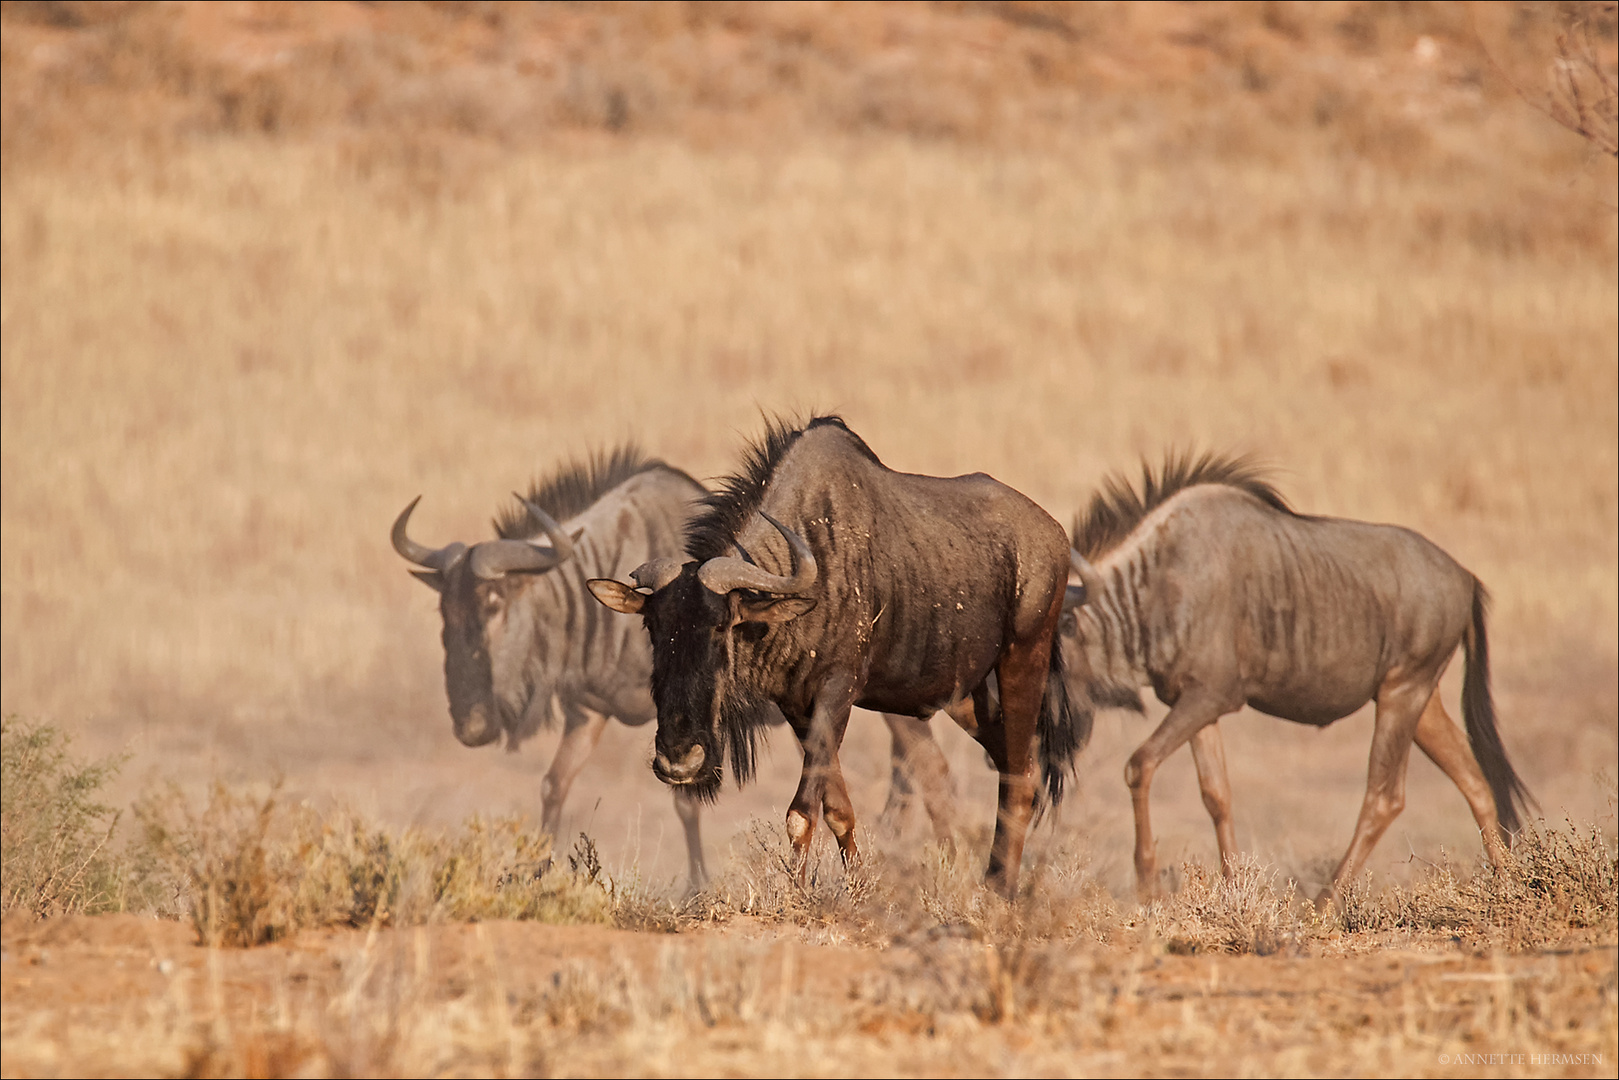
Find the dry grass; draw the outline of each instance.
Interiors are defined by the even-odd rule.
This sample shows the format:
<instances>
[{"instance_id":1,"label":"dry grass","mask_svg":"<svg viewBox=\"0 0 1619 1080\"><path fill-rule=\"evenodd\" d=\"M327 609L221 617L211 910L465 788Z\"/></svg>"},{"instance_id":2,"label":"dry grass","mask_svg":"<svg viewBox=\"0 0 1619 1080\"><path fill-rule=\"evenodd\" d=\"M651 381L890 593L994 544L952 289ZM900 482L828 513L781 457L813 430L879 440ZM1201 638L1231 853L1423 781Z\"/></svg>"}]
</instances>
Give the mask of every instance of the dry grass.
<instances>
[{"instance_id":1,"label":"dry grass","mask_svg":"<svg viewBox=\"0 0 1619 1080\"><path fill-rule=\"evenodd\" d=\"M570 928L434 925L288 938L288 947L217 951L175 961L153 931L120 934L119 944L79 950L101 963L148 960L164 972L156 988L128 1003L17 1009L18 975L75 964L74 935L98 941L90 925L8 923L7 1072L36 1075L111 1068L165 1075L535 1075L782 1073L831 1076L852 1069L935 1075L1172 1071L1450 1075L1459 1054L1518 1054L1499 1075L1593 1075L1615 1051L1614 840L1573 830L1542 832L1503 882L1461 883L1440 870L1415 893L1357 894L1352 916L1322 918L1264 867L1247 866L1228 884L1187 866L1182 890L1151 910L1123 911L1106 902L1069 858L1053 858L1016 908L977 887L975 868L936 852L920 867L880 866L843 885L842 910L829 912L824 880L797 891L776 850L741 851L726 874L752 887L746 913L714 899L687 906L681 935L566 936ZM1560 881L1565 913L1600 910L1596 925L1572 916L1554 952L1451 945L1458 924L1432 916L1445 903L1502 942L1545 944L1550 918L1527 903L1490 901L1515 889L1520 900L1550 877Z\"/></svg>"},{"instance_id":2,"label":"dry grass","mask_svg":"<svg viewBox=\"0 0 1619 1080\"><path fill-rule=\"evenodd\" d=\"M10 179L4 206L4 429L0 705L40 716L91 719L84 736L109 753L140 732L143 759L199 783L220 763L264 762L293 780L338 761L363 771L380 749L425 760L446 746L435 613L386 546L386 523L418 491L424 536L474 538L500 495L558 456L629 435L700 475L722 472L761 407L838 407L893 466L936 473L989 470L1066 518L1104 471L1183 442L1254 451L1284 466L1283 486L1303 509L1411 524L1444 545L1491 586L1506 739L1536 791L1569 790L1579 817L1598 808L1560 773L1611 757L1616 643L1613 217L1562 197L1554 172L1511 188L1478 171L1403 178L1315 159L1288 168L1205 160L1188 183L1147 131L1121 130L1084 148L991 158L951 145L823 144L760 157L649 143L578 155L524 153L491 164L457 197L399 196L346 170L329 150L228 143L129 166L124 185L67 173ZM408 796L382 808L395 817L412 812Z\"/></svg>"},{"instance_id":3,"label":"dry grass","mask_svg":"<svg viewBox=\"0 0 1619 1080\"><path fill-rule=\"evenodd\" d=\"M1048 845L1012 905L980 885L987 832L909 859L876 852L851 871L838 866L830 842L819 844L801 878L779 826L754 822L708 891L675 905L640 890L633 872L610 874L583 835L563 868L552 865L549 841L516 822L468 822L457 834L393 833L347 813L284 805L278 788L247 794L218 785L202 806L170 787L136 805L143 832L132 893L168 896L174 914L189 914L200 949L187 949L158 923L100 927L92 921L7 919L2 966L7 1076L131 1070L160 1075L337 1075L839 1073L851 1068L910 1073L1132 1072L1150 1068L1442 1075L1456 1054L1506 1052L1557 1055L1558 1075L1585 1075L1615 1050L1616 838L1596 828L1527 829L1506 867L1464 881L1440 866L1411 888L1353 889L1340 913L1321 915L1273 869L1246 861L1228 881L1188 863L1178 892L1145 908L1119 906L1096 880L1084 852ZM13 753L7 788L31 790L64 772L58 755ZM553 941L560 951L536 958L534 931L615 933L590 923L678 932ZM106 775L66 768L79 807ZM93 972L122 984L80 997ZM35 728L11 749L55 745ZM1378 1006L1394 975L1399 1008Z\"/></svg>"},{"instance_id":4,"label":"dry grass","mask_svg":"<svg viewBox=\"0 0 1619 1080\"><path fill-rule=\"evenodd\" d=\"M509 919L561 923L610 923L617 905L615 882L604 874L593 842L582 834L562 867L554 865L551 839L520 819L469 820L456 832L388 831L347 812L318 812L307 804L285 808L276 790L250 797L216 784L205 807L190 806L182 793L172 788L137 804L145 841L175 884L176 907L192 919L200 942L213 946L252 946L279 940L301 929L335 926L411 926L431 921Z\"/></svg>"},{"instance_id":5,"label":"dry grass","mask_svg":"<svg viewBox=\"0 0 1619 1080\"><path fill-rule=\"evenodd\" d=\"M791 850L779 826L756 820L734 842L723 872L709 888L665 910L664 928L684 931L739 920L801 931L806 942L873 946L945 940L980 941L1001 952L1054 945L1140 945L1173 954L1330 955L1385 948L1451 948L1518 952L1619 943L1619 848L1611 828L1527 826L1501 870L1459 871L1447 863L1423 868L1409 883L1380 886L1366 875L1332 911L1318 912L1301 887L1274 867L1243 857L1230 879L1194 861L1181 864L1170 895L1147 905L1116 901L1082 845L1052 843L1034 859L1014 905L981 886L989 833L964 838L948 848L928 844L921 852L867 854L852 870L843 868L829 839L815 844L803 874L794 870ZM625 909L630 918L646 918L644 900Z\"/></svg>"}]
</instances>

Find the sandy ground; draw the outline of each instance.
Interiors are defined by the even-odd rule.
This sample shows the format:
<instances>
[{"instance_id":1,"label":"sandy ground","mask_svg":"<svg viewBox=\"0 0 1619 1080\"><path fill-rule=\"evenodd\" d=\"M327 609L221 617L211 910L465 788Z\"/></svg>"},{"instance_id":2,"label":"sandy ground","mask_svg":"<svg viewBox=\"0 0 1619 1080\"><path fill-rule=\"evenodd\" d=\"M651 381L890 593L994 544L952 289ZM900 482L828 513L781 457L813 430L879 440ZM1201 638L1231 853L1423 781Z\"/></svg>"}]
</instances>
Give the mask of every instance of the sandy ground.
<instances>
[{"instance_id":1,"label":"sandy ground","mask_svg":"<svg viewBox=\"0 0 1619 1080\"><path fill-rule=\"evenodd\" d=\"M893 987L946 966L951 954L919 938L878 949L805 942L802 935L736 921L722 928L672 936L587 927L502 923L436 926L411 931L308 931L283 944L251 950L208 950L195 946L189 927L129 916L6 922L0 941L0 990L6 1010L6 1076L70 1075L79 1068L111 1075L214 1069L227 1060L256 1076L338 1068L385 1073L407 1059L408 1032L391 1027L370 1040L358 1037L343 1002L387 1000L397 1025L440 1025L448 1043L470 1038L445 1011L469 1003L481 1016L482 1058L460 1064L508 1075L593 1075L620 1070L645 1075L839 1074L854 1061L881 1070L953 1075L1038 1073L1178 1075L1215 1072L1244 1060L1254 1073L1596 1076L1612 1057L1506 1034L1497 1042L1456 1037L1479 1014L1487 1031L1504 1010L1529 1009L1548 987L1584 988L1559 998L1555 1028L1566 1035L1606 1024L1611 1049L1617 966L1614 948L1578 948L1514 957L1394 949L1327 958L1174 956L1149 947L1081 948L1075 975L1095 1014L1083 1037L1053 1038L1041 1014L1053 1006L1034 991L1013 995L1004 1015L937 1016L894 1005ZM609 1019L601 991L610 984L640 995L640 1017ZM1241 1051L1219 1036L1234 1029L1261 1033ZM1409 1037L1391 1036L1375 1018L1386 1013ZM1417 1039L1446 1016L1453 1034ZM547 1023L544 1041L524 1034ZM975 961L983 946L962 946Z\"/></svg>"}]
</instances>

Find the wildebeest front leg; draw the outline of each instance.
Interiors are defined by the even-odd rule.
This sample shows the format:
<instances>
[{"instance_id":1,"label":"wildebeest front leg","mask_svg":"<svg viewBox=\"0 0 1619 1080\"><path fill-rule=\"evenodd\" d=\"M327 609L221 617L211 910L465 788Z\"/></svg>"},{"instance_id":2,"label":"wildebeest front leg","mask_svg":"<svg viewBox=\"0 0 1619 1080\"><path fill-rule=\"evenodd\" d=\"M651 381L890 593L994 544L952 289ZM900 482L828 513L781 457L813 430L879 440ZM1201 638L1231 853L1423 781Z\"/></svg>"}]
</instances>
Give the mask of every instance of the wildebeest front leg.
<instances>
[{"instance_id":1,"label":"wildebeest front leg","mask_svg":"<svg viewBox=\"0 0 1619 1080\"><path fill-rule=\"evenodd\" d=\"M707 883L708 877L700 833L700 803L684 787L674 787L672 791L675 810L683 826L687 848L689 877L688 893L695 893Z\"/></svg>"},{"instance_id":2,"label":"wildebeest front leg","mask_svg":"<svg viewBox=\"0 0 1619 1080\"><path fill-rule=\"evenodd\" d=\"M1419 719L1414 736L1417 745L1458 787L1467 801L1480 831L1487 855L1497 869L1503 865L1506 847L1499 823L1495 798L1464 734L1445 711L1436 687Z\"/></svg>"},{"instance_id":3,"label":"wildebeest front leg","mask_svg":"<svg viewBox=\"0 0 1619 1080\"><path fill-rule=\"evenodd\" d=\"M1231 805L1231 793L1218 721L1199 729L1190 741L1204 804L1213 822L1224 876L1230 878L1234 873L1237 854Z\"/></svg>"},{"instance_id":4,"label":"wildebeest front leg","mask_svg":"<svg viewBox=\"0 0 1619 1080\"><path fill-rule=\"evenodd\" d=\"M929 721L886 713L882 715L891 735L891 785L887 801L878 821L878 830L889 835L895 835L900 831L907 808L919 794L930 819L936 838L942 845L952 842L952 812L953 792L948 766L941 749L933 737Z\"/></svg>"},{"instance_id":5,"label":"wildebeest front leg","mask_svg":"<svg viewBox=\"0 0 1619 1080\"><path fill-rule=\"evenodd\" d=\"M574 781L602 736L608 717L596 711L573 703L563 703L565 726L561 742L542 782L542 830L556 838L562 807Z\"/></svg>"},{"instance_id":6,"label":"wildebeest front leg","mask_svg":"<svg viewBox=\"0 0 1619 1080\"><path fill-rule=\"evenodd\" d=\"M1130 789L1135 826L1135 862L1138 892L1144 902L1158 893L1156 850L1150 819L1150 789L1152 777L1159 765L1182 745L1242 703L1231 704L1226 695L1215 694L1201 687L1193 687L1182 692L1168 714L1155 731L1130 758L1125 769L1125 780Z\"/></svg>"},{"instance_id":7,"label":"wildebeest front leg","mask_svg":"<svg viewBox=\"0 0 1619 1080\"><path fill-rule=\"evenodd\" d=\"M855 695L847 683L841 680L823 688L817 696L812 715L807 721L788 718L802 745L804 755L800 783L786 816L786 825L801 878L807 871L809 848L816 816L824 812L846 862L858 857L854 835L855 819L837 757L847 726Z\"/></svg>"},{"instance_id":8,"label":"wildebeest front leg","mask_svg":"<svg viewBox=\"0 0 1619 1080\"><path fill-rule=\"evenodd\" d=\"M1317 896L1317 908L1328 907L1342 888L1359 870L1384 831L1402 811L1405 803L1405 784L1410 750L1421 715L1436 688L1436 680L1415 681L1395 672L1387 677L1377 695L1373 737L1369 758L1367 790L1350 845L1327 887Z\"/></svg>"}]
</instances>

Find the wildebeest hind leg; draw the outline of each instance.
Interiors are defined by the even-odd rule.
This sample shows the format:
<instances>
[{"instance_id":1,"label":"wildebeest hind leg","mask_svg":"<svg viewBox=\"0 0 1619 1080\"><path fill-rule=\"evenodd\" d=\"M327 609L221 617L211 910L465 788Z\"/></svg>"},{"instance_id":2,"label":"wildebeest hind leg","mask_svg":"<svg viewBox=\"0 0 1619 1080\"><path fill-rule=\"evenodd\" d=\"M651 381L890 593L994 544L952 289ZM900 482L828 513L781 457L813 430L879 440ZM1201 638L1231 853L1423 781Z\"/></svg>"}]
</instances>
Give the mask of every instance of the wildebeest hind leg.
<instances>
[{"instance_id":1,"label":"wildebeest hind leg","mask_svg":"<svg viewBox=\"0 0 1619 1080\"><path fill-rule=\"evenodd\" d=\"M541 786L542 810L541 829L555 838L559 829L561 811L572 784L601 738L607 723L607 717L593 710L572 703L563 703L565 726L561 741Z\"/></svg>"},{"instance_id":2,"label":"wildebeest hind leg","mask_svg":"<svg viewBox=\"0 0 1619 1080\"><path fill-rule=\"evenodd\" d=\"M1191 746L1204 804L1213 821L1224 877L1231 878L1234 872L1238 853L1234 833L1234 824L1231 808L1231 792L1218 721L1200 729L1191 739Z\"/></svg>"},{"instance_id":3,"label":"wildebeest hind leg","mask_svg":"<svg viewBox=\"0 0 1619 1080\"><path fill-rule=\"evenodd\" d=\"M1405 803L1405 783L1410 750L1420 717L1436 688L1436 679L1414 680L1395 672L1386 678L1376 697L1376 715L1369 759L1367 789L1351 842L1331 881L1316 899L1318 909L1328 908L1342 888L1359 870L1386 829L1402 811Z\"/></svg>"},{"instance_id":4,"label":"wildebeest hind leg","mask_svg":"<svg viewBox=\"0 0 1619 1080\"><path fill-rule=\"evenodd\" d=\"M688 854L688 895L698 892L707 882L708 877L700 833L700 802L681 787L672 788L675 811L683 826Z\"/></svg>"},{"instance_id":5,"label":"wildebeest hind leg","mask_svg":"<svg viewBox=\"0 0 1619 1080\"><path fill-rule=\"evenodd\" d=\"M919 794L931 821L936 839L943 845L952 841L952 807L953 793L948 767L939 745L933 737L929 721L889 714L882 714L891 736L891 784L888 799L878 821L878 831L885 835L897 835L903 827L903 820L908 808Z\"/></svg>"},{"instance_id":6,"label":"wildebeest hind leg","mask_svg":"<svg viewBox=\"0 0 1619 1080\"><path fill-rule=\"evenodd\" d=\"M1125 781L1131 792L1135 829L1135 848L1134 857L1139 895L1144 902L1158 894L1156 847L1150 819L1150 790L1152 777L1158 766L1184 743L1240 704L1240 699L1234 704L1224 695L1216 694L1199 687L1185 689L1157 729L1132 755L1125 768Z\"/></svg>"},{"instance_id":7,"label":"wildebeest hind leg","mask_svg":"<svg viewBox=\"0 0 1619 1080\"><path fill-rule=\"evenodd\" d=\"M1467 801L1477 824L1488 856L1495 867L1501 867L1506 852L1498 821L1496 804L1491 790L1463 733L1445 711L1436 687L1419 719L1414 736L1416 744L1457 786Z\"/></svg>"},{"instance_id":8,"label":"wildebeest hind leg","mask_svg":"<svg viewBox=\"0 0 1619 1080\"><path fill-rule=\"evenodd\" d=\"M1048 682L1052 638L1061 610L1063 591L1058 588L1040 630L1024 639L1008 643L996 665L995 675L1000 697L999 715L988 725L981 716L978 740L989 754L999 773L998 812L985 883L1008 900L1015 898L1022 856L1034 802L1034 761L1036 728Z\"/></svg>"}]
</instances>

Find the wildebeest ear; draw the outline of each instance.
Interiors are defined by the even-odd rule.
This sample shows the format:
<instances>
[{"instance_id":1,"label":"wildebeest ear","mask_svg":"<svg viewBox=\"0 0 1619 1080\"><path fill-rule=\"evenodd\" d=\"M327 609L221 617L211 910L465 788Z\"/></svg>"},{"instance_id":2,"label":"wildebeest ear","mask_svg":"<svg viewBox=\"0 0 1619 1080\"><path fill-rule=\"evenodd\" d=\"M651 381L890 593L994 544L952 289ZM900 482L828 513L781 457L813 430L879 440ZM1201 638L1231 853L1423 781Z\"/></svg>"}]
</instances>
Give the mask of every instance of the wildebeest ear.
<instances>
[{"instance_id":1,"label":"wildebeest ear","mask_svg":"<svg viewBox=\"0 0 1619 1080\"><path fill-rule=\"evenodd\" d=\"M815 598L808 597L789 596L785 597L764 597L756 599L738 599L738 618L740 622L768 623L772 624L790 621L814 608L817 602Z\"/></svg>"},{"instance_id":2,"label":"wildebeest ear","mask_svg":"<svg viewBox=\"0 0 1619 1080\"><path fill-rule=\"evenodd\" d=\"M430 570L411 570L410 574L437 592L442 593L445 588L443 577L438 571Z\"/></svg>"},{"instance_id":3,"label":"wildebeest ear","mask_svg":"<svg viewBox=\"0 0 1619 1080\"><path fill-rule=\"evenodd\" d=\"M637 614L642 611L646 596L627 584L611 579L589 579L586 585L598 601L611 609L624 614Z\"/></svg>"},{"instance_id":4,"label":"wildebeest ear","mask_svg":"<svg viewBox=\"0 0 1619 1080\"><path fill-rule=\"evenodd\" d=\"M1082 584L1075 585L1071 584L1066 587L1066 591L1063 603L1063 611L1067 612L1086 604L1088 597L1086 586Z\"/></svg>"}]
</instances>

